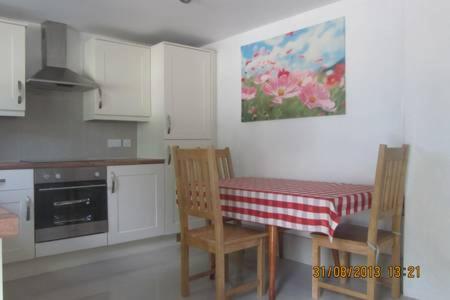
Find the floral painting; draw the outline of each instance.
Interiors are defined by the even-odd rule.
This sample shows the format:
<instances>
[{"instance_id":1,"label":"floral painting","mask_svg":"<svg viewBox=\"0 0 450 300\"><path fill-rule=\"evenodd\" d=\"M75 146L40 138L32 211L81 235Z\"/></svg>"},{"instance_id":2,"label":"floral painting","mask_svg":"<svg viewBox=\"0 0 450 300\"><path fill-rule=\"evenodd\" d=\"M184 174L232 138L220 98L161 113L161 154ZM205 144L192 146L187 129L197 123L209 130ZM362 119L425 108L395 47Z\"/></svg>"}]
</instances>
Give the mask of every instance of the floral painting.
<instances>
[{"instance_id":1,"label":"floral painting","mask_svg":"<svg viewBox=\"0 0 450 300\"><path fill-rule=\"evenodd\" d=\"M242 122L267 120L305 117L335 115L345 114L345 100L346 96L345 85L345 19L341 18L286 34L271 39L250 44L241 47L242 61Z\"/></svg>"}]
</instances>

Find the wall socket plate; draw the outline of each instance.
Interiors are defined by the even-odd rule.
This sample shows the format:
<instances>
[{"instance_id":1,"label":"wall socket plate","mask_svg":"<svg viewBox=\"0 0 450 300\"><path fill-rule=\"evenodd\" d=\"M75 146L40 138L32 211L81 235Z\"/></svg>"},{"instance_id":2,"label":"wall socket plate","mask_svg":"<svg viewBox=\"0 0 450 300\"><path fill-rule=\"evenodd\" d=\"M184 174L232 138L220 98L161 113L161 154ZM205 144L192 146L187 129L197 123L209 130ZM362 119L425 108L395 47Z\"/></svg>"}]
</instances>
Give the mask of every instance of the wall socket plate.
<instances>
[{"instance_id":1,"label":"wall socket plate","mask_svg":"<svg viewBox=\"0 0 450 300\"><path fill-rule=\"evenodd\" d=\"M122 147L122 140L120 139L109 139L108 138L107 143L108 148L118 148Z\"/></svg>"},{"instance_id":2,"label":"wall socket plate","mask_svg":"<svg viewBox=\"0 0 450 300\"><path fill-rule=\"evenodd\" d=\"M122 142L122 146L127 148L131 148L132 144L131 143L131 139L123 139Z\"/></svg>"}]
</instances>

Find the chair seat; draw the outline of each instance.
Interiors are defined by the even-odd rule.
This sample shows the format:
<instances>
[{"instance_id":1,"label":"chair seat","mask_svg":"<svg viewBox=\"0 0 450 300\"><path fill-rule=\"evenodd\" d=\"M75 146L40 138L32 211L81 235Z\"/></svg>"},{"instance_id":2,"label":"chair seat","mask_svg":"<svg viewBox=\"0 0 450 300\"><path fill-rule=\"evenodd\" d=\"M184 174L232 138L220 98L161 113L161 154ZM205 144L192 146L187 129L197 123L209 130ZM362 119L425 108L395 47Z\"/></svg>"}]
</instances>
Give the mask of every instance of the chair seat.
<instances>
[{"instance_id":1,"label":"chair seat","mask_svg":"<svg viewBox=\"0 0 450 300\"><path fill-rule=\"evenodd\" d=\"M337 240L357 242L359 243L366 244L368 237L368 229L367 227L351 224L340 224L336 229L333 237L333 241ZM383 230L378 230L377 239L377 244L380 245L394 238L394 234L392 232ZM314 233L311 235L315 238L329 239L328 236L320 233Z\"/></svg>"},{"instance_id":2,"label":"chair seat","mask_svg":"<svg viewBox=\"0 0 450 300\"><path fill-rule=\"evenodd\" d=\"M224 239L225 253L233 252L242 249L253 247L259 242L259 240L266 237L267 233L239 226L238 225L224 224L223 228L224 232ZM191 242L200 248L207 248L204 250L214 251L216 243L215 239L214 226L206 226L200 228L189 230L187 235L190 243Z\"/></svg>"}]
</instances>

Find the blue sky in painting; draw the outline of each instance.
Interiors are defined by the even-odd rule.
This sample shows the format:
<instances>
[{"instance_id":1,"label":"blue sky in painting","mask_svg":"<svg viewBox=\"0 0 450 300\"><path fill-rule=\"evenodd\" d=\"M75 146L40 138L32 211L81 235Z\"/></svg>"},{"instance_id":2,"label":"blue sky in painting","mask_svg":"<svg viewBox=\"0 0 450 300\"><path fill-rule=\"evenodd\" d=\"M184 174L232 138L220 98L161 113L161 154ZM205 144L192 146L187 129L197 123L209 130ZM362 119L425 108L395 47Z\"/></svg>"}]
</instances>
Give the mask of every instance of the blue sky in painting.
<instances>
[{"instance_id":1,"label":"blue sky in painting","mask_svg":"<svg viewBox=\"0 0 450 300\"><path fill-rule=\"evenodd\" d=\"M272 38L264 41L257 42L247 45L241 47L242 59L242 72L244 77L251 77L267 71L268 66L267 62L271 61L273 65L293 71L316 71L322 68L330 67L340 61L345 60L345 18L341 18L320 24Z\"/></svg>"}]
</instances>

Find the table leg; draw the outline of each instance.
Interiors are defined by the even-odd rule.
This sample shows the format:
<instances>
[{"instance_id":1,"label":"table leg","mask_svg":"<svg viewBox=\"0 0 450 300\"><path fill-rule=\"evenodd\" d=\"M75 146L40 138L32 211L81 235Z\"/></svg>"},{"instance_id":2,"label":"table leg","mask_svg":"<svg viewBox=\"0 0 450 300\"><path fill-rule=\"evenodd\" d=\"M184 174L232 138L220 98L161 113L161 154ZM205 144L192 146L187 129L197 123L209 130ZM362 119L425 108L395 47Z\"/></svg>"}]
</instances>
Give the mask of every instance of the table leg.
<instances>
[{"instance_id":1,"label":"table leg","mask_svg":"<svg viewBox=\"0 0 450 300\"><path fill-rule=\"evenodd\" d=\"M269 225L267 229L269 238L269 292L269 300L275 300L276 296L276 279L277 255L278 233L278 227L273 225Z\"/></svg>"}]
</instances>

